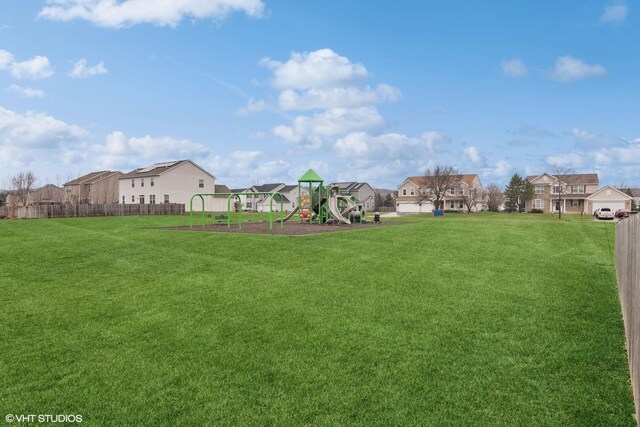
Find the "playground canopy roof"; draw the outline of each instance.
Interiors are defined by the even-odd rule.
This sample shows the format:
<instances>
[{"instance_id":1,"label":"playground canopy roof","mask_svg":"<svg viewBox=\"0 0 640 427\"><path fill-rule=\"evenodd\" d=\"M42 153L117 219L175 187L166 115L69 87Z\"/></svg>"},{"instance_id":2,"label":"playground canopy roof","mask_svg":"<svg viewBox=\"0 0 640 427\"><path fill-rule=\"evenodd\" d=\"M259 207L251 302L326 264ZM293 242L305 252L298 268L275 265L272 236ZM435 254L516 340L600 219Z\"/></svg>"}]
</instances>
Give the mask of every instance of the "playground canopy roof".
<instances>
[{"instance_id":1,"label":"playground canopy roof","mask_svg":"<svg viewBox=\"0 0 640 427\"><path fill-rule=\"evenodd\" d=\"M299 178L298 182L324 182L324 181L316 172L311 169L310 169L300 178Z\"/></svg>"}]
</instances>

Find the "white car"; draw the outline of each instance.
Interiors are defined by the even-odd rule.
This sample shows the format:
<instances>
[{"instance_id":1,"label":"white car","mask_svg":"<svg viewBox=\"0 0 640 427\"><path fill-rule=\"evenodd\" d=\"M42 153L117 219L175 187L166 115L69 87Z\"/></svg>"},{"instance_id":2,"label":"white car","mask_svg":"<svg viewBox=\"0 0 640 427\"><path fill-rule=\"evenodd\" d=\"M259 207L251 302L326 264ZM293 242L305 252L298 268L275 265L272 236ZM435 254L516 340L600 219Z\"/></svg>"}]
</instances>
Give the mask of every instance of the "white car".
<instances>
[{"instance_id":1,"label":"white car","mask_svg":"<svg viewBox=\"0 0 640 427\"><path fill-rule=\"evenodd\" d=\"M609 208L604 207L606 208L601 208L595 211L594 215L595 215L597 219L614 219L614 212Z\"/></svg>"}]
</instances>

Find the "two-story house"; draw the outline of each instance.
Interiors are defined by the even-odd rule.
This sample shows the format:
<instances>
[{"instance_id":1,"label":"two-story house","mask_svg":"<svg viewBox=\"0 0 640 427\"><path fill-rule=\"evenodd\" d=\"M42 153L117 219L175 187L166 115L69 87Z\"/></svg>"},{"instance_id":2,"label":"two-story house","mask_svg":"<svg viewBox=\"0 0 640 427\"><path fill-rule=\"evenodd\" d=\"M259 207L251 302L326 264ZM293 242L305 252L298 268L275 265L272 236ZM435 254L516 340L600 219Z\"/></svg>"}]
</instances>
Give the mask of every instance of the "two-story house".
<instances>
[{"instance_id":1,"label":"two-story house","mask_svg":"<svg viewBox=\"0 0 640 427\"><path fill-rule=\"evenodd\" d=\"M123 173L116 171L99 171L87 174L64 184L63 188L64 194L64 202L72 204L105 204L118 202L118 181Z\"/></svg>"},{"instance_id":2,"label":"two-story house","mask_svg":"<svg viewBox=\"0 0 640 427\"><path fill-rule=\"evenodd\" d=\"M438 209L447 210L455 210L463 212L470 211L475 212L482 209L482 186L479 178L477 174L463 174L457 176L450 188L447 189ZM406 178L398 188L398 195L396 201L396 211L399 213L424 213L433 212L434 208L434 202L433 191L429 187L429 178L425 176L415 176Z\"/></svg>"},{"instance_id":3,"label":"two-story house","mask_svg":"<svg viewBox=\"0 0 640 427\"><path fill-rule=\"evenodd\" d=\"M257 193L269 193L278 192L282 197L277 196L273 198L273 212L280 211L282 200L282 209L286 211L291 211L297 207L299 194L303 196L307 194L308 190L298 185L289 185L282 183L268 183L270 184L255 185L248 188L244 188L232 189L231 191L239 194L244 210L259 212L270 212L272 196L263 194L254 194Z\"/></svg>"},{"instance_id":4,"label":"two-story house","mask_svg":"<svg viewBox=\"0 0 640 427\"><path fill-rule=\"evenodd\" d=\"M375 191L371 185L365 182L338 182L330 185L333 186L337 186L340 194L344 196L354 196L358 201L358 210L373 211L375 208Z\"/></svg>"},{"instance_id":5,"label":"two-story house","mask_svg":"<svg viewBox=\"0 0 640 427\"><path fill-rule=\"evenodd\" d=\"M548 213L554 213L560 211L564 213L591 213L587 198L597 192L599 188L599 179L597 174L572 174L564 175L562 180L546 172L537 176L529 176L526 178L533 186L534 190L534 194L531 200L527 201L526 206L527 212L533 209L538 209Z\"/></svg>"},{"instance_id":6,"label":"two-story house","mask_svg":"<svg viewBox=\"0 0 640 427\"><path fill-rule=\"evenodd\" d=\"M143 168L139 168L122 175L119 179L119 188L120 204L145 204L176 203L185 204L185 210L189 212L191 197L197 193L215 193L215 177L207 171L190 160L180 160L153 164ZM222 203L211 197L204 197L206 211L219 211ZM195 198L193 204L193 210L199 212L202 208L202 203L199 198Z\"/></svg>"}]
</instances>

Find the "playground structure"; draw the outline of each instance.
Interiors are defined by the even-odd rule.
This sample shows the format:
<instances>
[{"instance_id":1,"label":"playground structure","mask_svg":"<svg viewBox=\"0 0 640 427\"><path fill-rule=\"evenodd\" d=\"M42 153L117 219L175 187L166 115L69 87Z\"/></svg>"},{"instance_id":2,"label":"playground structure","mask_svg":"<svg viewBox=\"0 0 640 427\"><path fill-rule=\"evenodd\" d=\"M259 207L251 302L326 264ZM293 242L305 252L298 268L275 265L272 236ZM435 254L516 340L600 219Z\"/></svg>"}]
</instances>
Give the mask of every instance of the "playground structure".
<instances>
[{"instance_id":1,"label":"playground structure","mask_svg":"<svg viewBox=\"0 0 640 427\"><path fill-rule=\"evenodd\" d=\"M270 201L269 214L269 230L273 230L273 222L279 223L282 230L284 223L292 219L298 214L299 222L307 222L311 224L338 224L365 223L364 212L358 210L358 200L354 197L339 194L338 187L334 186L324 186L324 180L310 168L298 181L299 185L298 203L295 208L284 216L274 219L273 204L275 200L280 203L279 216L283 213L283 196L278 192L261 192L251 193L251 195L263 195L268 197ZM205 197L227 197L227 214L224 218L229 229L232 225L232 213L237 213L237 220L238 228L242 228L243 221L242 212L243 212L241 194L235 193L195 193L190 200L189 226L193 228L194 214L193 203L196 198L200 198L202 209L200 216L200 224L203 228L206 220L205 203ZM303 184L308 184L308 196L303 196L300 191ZM232 211L232 199L234 202Z\"/></svg>"}]
</instances>

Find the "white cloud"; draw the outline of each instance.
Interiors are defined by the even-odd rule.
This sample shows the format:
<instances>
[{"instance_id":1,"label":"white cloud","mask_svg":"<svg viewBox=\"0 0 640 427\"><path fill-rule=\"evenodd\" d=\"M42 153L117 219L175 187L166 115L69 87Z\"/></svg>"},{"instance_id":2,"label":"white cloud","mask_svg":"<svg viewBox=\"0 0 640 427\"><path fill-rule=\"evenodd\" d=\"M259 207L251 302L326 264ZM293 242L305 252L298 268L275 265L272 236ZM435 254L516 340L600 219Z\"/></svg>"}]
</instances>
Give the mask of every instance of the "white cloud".
<instances>
[{"instance_id":1,"label":"white cloud","mask_svg":"<svg viewBox=\"0 0 640 427\"><path fill-rule=\"evenodd\" d=\"M330 49L321 49L311 52L298 53L294 51L287 62L281 62L268 58L264 58L259 62L274 72L273 86L279 89L306 89L330 87L353 82L367 78L368 73L363 64L353 63L347 58L339 55Z\"/></svg>"},{"instance_id":2,"label":"white cloud","mask_svg":"<svg viewBox=\"0 0 640 427\"><path fill-rule=\"evenodd\" d=\"M501 63L501 67L504 75L510 77L523 77L528 74L528 70L526 66L522 60L518 58L507 60L503 60Z\"/></svg>"},{"instance_id":3,"label":"white cloud","mask_svg":"<svg viewBox=\"0 0 640 427\"><path fill-rule=\"evenodd\" d=\"M400 99L400 92L397 88L384 84L380 84L374 89L368 86L361 88L350 86L344 87L314 88L303 91L291 89L287 89L281 92L279 98L279 105L284 110L298 110L327 109L339 107L357 107L385 102L394 101Z\"/></svg>"},{"instance_id":4,"label":"white cloud","mask_svg":"<svg viewBox=\"0 0 640 427\"><path fill-rule=\"evenodd\" d=\"M312 116L299 116L294 119L291 126L280 125L273 129L274 134L282 138L291 143L297 143L305 141L309 142L313 147L318 148L326 137L341 135L356 131L371 130L379 129L385 125L385 120L374 107L362 107L354 109L336 108L317 113Z\"/></svg>"},{"instance_id":5,"label":"white cloud","mask_svg":"<svg viewBox=\"0 0 640 427\"><path fill-rule=\"evenodd\" d=\"M380 160L388 161L393 160L410 160L416 157L433 155L447 140L443 133L432 131L434 132L426 132L419 138L414 138L401 134L390 133L372 136L364 132L357 132L351 133L342 138L338 139L334 147L335 151L340 157L353 159Z\"/></svg>"},{"instance_id":6,"label":"white cloud","mask_svg":"<svg viewBox=\"0 0 640 427\"><path fill-rule=\"evenodd\" d=\"M475 166L480 167L484 167L486 163L484 156L480 154L478 149L474 146L469 146L463 149L463 153L464 157L468 160Z\"/></svg>"},{"instance_id":7,"label":"white cloud","mask_svg":"<svg viewBox=\"0 0 640 427\"><path fill-rule=\"evenodd\" d=\"M610 4L605 6L602 16L600 18L600 22L604 24L621 24L625 22L627 18L628 14L628 8L626 4L621 2Z\"/></svg>"},{"instance_id":8,"label":"white cloud","mask_svg":"<svg viewBox=\"0 0 640 427\"><path fill-rule=\"evenodd\" d=\"M579 59L574 58L570 56L562 56L557 59L551 74L552 79L563 82L569 82L594 77L606 75L607 71L605 67L601 65L590 65Z\"/></svg>"},{"instance_id":9,"label":"white cloud","mask_svg":"<svg viewBox=\"0 0 640 427\"><path fill-rule=\"evenodd\" d=\"M10 72L13 77L17 79L29 78L30 79L41 79L49 77L54 74L54 70L50 63L48 58L44 56L34 56L32 59L20 62L14 62L10 64Z\"/></svg>"},{"instance_id":10,"label":"white cloud","mask_svg":"<svg viewBox=\"0 0 640 427\"><path fill-rule=\"evenodd\" d=\"M496 178L500 180L505 179L514 168L505 160L498 160L489 171L489 175Z\"/></svg>"},{"instance_id":11,"label":"white cloud","mask_svg":"<svg viewBox=\"0 0 640 427\"><path fill-rule=\"evenodd\" d=\"M9 52L5 50L0 49L0 70L4 70L8 68L10 64L14 61L14 59L13 55Z\"/></svg>"},{"instance_id":12,"label":"white cloud","mask_svg":"<svg viewBox=\"0 0 640 427\"><path fill-rule=\"evenodd\" d=\"M252 113L264 111L267 107L265 100L257 100L257 101L252 98L250 98L246 106L238 110L236 114L243 116Z\"/></svg>"},{"instance_id":13,"label":"white cloud","mask_svg":"<svg viewBox=\"0 0 640 427\"><path fill-rule=\"evenodd\" d=\"M546 162L550 165L556 165L578 169L583 167L585 163L585 159L583 154L576 152L566 153L549 156L546 158Z\"/></svg>"},{"instance_id":14,"label":"white cloud","mask_svg":"<svg viewBox=\"0 0 640 427\"><path fill-rule=\"evenodd\" d=\"M249 185L256 182L288 182L290 165L284 160L275 160L269 159L262 151L256 150L254 151L234 151L225 156L216 155L211 157L206 164L210 169L218 178L217 182L229 185L232 183L242 183L239 185Z\"/></svg>"},{"instance_id":15,"label":"white cloud","mask_svg":"<svg viewBox=\"0 0 640 427\"><path fill-rule=\"evenodd\" d=\"M6 89L10 92L15 93L27 98L41 98L45 96L44 91L38 89L34 89L29 87L23 87L18 85L12 84Z\"/></svg>"},{"instance_id":16,"label":"white cloud","mask_svg":"<svg viewBox=\"0 0 640 427\"><path fill-rule=\"evenodd\" d=\"M24 147L28 146L35 147L45 147L55 145L61 142L77 141L88 136L88 132L78 126L68 124L43 113L39 113L30 111L25 114L20 114L4 108L0 107L0 145L9 146Z\"/></svg>"},{"instance_id":17,"label":"white cloud","mask_svg":"<svg viewBox=\"0 0 640 427\"><path fill-rule=\"evenodd\" d=\"M572 128L572 134L577 141L583 145L600 147L603 146L612 146L621 144L624 144L624 140L620 138L609 135L597 134L582 129L576 128Z\"/></svg>"},{"instance_id":18,"label":"white cloud","mask_svg":"<svg viewBox=\"0 0 640 427\"><path fill-rule=\"evenodd\" d=\"M0 161L6 169L15 168L39 166L54 159L58 164L74 162L83 157L83 139L89 136L88 132L78 126L70 124L43 113L29 112L22 114L0 107Z\"/></svg>"},{"instance_id":19,"label":"white cloud","mask_svg":"<svg viewBox=\"0 0 640 427\"><path fill-rule=\"evenodd\" d=\"M48 77L54 74L54 70L46 56L35 56L31 59L20 62L16 61L13 54L5 50L0 50L0 70L5 70L9 72L13 78L20 79L26 78L33 79L40 79Z\"/></svg>"},{"instance_id":20,"label":"white cloud","mask_svg":"<svg viewBox=\"0 0 640 427\"><path fill-rule=\"evenodd\" d=\"M109 73L103 62L101 62L93 66L88 67L86 59L81 59L75 63L73 68L68 75L73 78L86 78Z\"/></svg>"},{"instance_id":21,"label":"white cloud","mask_svg":"<svg viewBox=\"0 0 640 427\"><path fill-rule=\"evenodd\" d=\"M141 137L126 137L124 133L119 131L115 131L108 135L104 144L95 144L91 147L95 155L95 159L101 167L110 168L116 168L136 167L143 164L169 160L206 158L210 153L208 148L201 144L169 137L155 137L148 135Z\"/></svg>"},{"instance_id":22,"label":"white cloud","mask_svg":"<svg viewBox=\"0 0 640 427\"><path fill-rule=\"evenodd\" d=\"M110 0L47 0L48 5L41 10L39 16L53 20L66 21L77 19L86 20L98 26L117 28L125 27L143 23L150 23L155 25L175 27L185 18L222 20L232 13L237 12L242 12L249 16L260 17L264 15L264 3L260 0L174 0L158 2L157 0L126 0L122 1Z\"/></svg>"}]
</instances>

